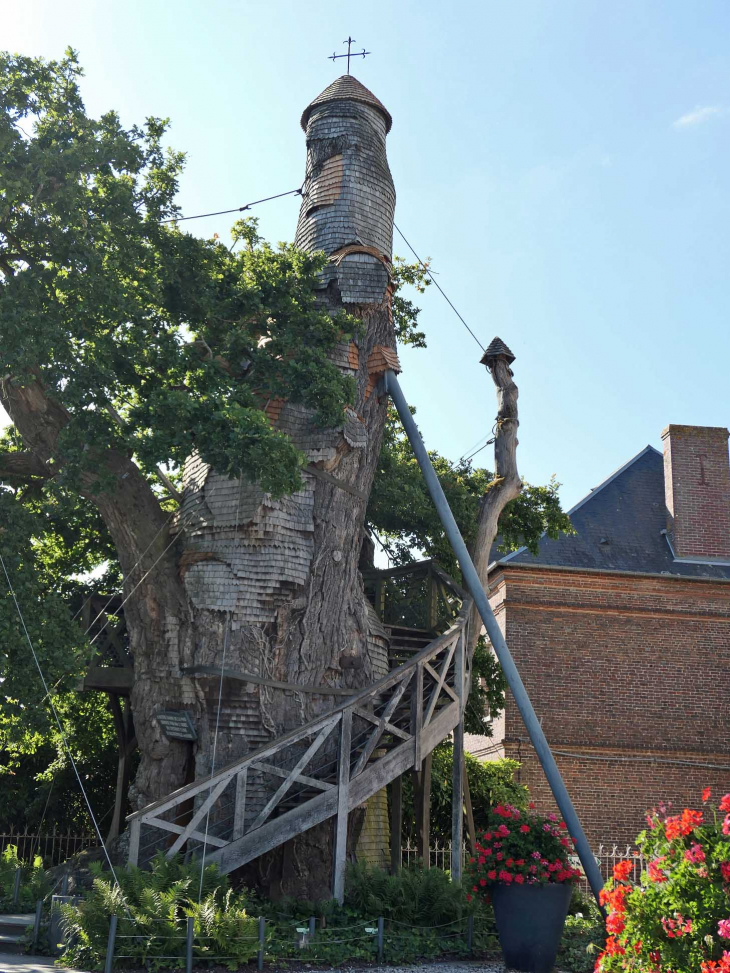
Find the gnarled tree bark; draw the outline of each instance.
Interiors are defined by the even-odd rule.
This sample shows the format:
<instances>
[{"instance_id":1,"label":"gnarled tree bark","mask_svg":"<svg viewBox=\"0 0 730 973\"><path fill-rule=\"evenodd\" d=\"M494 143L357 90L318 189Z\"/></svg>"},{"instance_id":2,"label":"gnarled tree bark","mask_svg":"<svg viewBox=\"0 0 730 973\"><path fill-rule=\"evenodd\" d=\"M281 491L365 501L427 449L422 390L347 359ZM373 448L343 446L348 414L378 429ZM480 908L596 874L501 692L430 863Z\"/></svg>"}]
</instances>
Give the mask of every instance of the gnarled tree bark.
<instances>
[{"instance_id":1,"label":"gnarled tree bark","mask_svg":"<svg viewBox=\"0 0 730 973\"><path fill-rule=\"evenodd\" d=\"M480 506L476 536L471 553L474 564L483 586L487 588L491 549L497 536L499 518L507 504L518 496L522 489L522 482L517 469L518 389L514 381L511 366L515 356L499 338L495 338L488 347L481 360L489 371L496 388L498 409L496 418L494 438L494 454L495 460L494 477L483 497ZM470 650L473 651L482 629L482 622L477 610L472 608L470 620Z\"/></svg>"}]
</instances>

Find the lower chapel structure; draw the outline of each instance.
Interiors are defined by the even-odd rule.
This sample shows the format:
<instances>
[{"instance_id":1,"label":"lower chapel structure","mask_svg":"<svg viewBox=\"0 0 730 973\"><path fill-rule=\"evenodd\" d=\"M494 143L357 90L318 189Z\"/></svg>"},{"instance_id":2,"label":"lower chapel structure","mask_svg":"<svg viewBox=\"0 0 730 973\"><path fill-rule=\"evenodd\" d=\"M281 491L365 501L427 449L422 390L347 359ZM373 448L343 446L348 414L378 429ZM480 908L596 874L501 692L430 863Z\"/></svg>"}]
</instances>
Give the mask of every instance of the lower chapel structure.
<instances>
[{"instance_id":1,"label":"lower chapel structure","mask_svg":"<svg viewBox=\"0 0 730 973\"><path fill-rule=\"evenodd\" d=\"M664 801L679 807L700 805L703 786L711 786L717 796L730 790L730 476L727 429L670 425L662 434L663 454L649 445L569 511L576 534L542 540L537 556L523 549L494 560L489 575L490 599L591 844L633 841L645 824L644 811ZM505 713L495 730L491 752L521 760L521 778L543 810L552 807L552 797L513 700L509 695Z\"/></svg>"}]
</instances>

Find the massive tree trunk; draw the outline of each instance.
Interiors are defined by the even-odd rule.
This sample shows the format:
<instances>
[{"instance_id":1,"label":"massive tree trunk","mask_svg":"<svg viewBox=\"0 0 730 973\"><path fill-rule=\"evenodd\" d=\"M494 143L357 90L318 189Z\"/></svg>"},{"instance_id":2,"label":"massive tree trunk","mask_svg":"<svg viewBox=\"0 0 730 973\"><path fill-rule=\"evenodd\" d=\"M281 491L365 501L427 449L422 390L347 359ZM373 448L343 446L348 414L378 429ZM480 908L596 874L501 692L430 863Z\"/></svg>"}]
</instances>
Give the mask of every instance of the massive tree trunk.
<instances>
[{"instance_id":1,"label":"massive tree trunk","mask_svg":"<svg viewBox=\"0 0 730 973\"><path fill-rule=\"evenodd\" d=\"M326 690L332 687L359 689L387 672L387 636L365 597L358 567L365 510L378 459L388 406L378 381L387 368L398 370L391 310L392 225L395 194L384 147L392 118L376 97L349 75L329 86L306 110L301 121L307 135L307 170L296 242L308 251L323 250L330 258L321 280L319 300L333 314L344 308L362 319L363 329L353 341L341 343L331 357L356 383L356 396L339 429L317 428L310 410L287 401L271 400L265 408L272 423L289 435L307 458L301 491L276 501L251 482L222 477L193 454L185 465L181 511L170 521L132 458L108 450L97 459L115 479L118 489L99 493L90 474L81 490L98 508L112 536L124 577L125 615L136 672L131 701L141 761L130 795L137 808L160 798L193 777L199 778L332 708L338 698ZM54 476L64 465L58 442L69 415L46 393L40 380L22 385L2 382L0 398L30 450L10 473L33 477ZM264 889L313 897L330 896L330 825L300 836L285 851L256 863L256 880ZM164 709L187 710L199 736L195 744L168 738L155 716ZM323 689L321 693L300 692L216 677L222 667L259 678Z\"/></svg>"},{"instance_id":2,"label":"massive tree trunk","mask_svg":"<svg viewBox=\"0 0 730 973\"><path fill-rule=\"evenodd\" d=\"M328 687L359 689L387 672L387 640L364 595L358 565L366 506L377 464L388 405L377 384L386 368L398 368L391 311L390 266L395 195L384 148L390 115L369 91L348 75L333 84L308 107L301 122L307 133L307 170L296 243L305 250L324 250L330 259L322 276L319 300L332 314L344 308L362 319L363 329L353 342L343 342L331 357L356 382L356 397L338 429L318 429L308 408L276 399L266 405L270 419L305 453L304 487L296 494L275 502L255 484L223 478L193 455L186 465L180 521L182 551L180 571L192 612L192 667L207 667L195 677L199 731L194 776L209 775L214 760L216 768L331 709L339 698L326 692ZM295 839L286 850L256 861L248 876L270 892L295 893L310 898L330 895L331 868L329 823ZM224 668L296 686L323 687L319 694L218 678L214 671ZM150 786L156 758L143 753L141 776L150 799L161 795ZM135 708L154 705L147 690L137 684Z\"/></svg>"}]
</instances>

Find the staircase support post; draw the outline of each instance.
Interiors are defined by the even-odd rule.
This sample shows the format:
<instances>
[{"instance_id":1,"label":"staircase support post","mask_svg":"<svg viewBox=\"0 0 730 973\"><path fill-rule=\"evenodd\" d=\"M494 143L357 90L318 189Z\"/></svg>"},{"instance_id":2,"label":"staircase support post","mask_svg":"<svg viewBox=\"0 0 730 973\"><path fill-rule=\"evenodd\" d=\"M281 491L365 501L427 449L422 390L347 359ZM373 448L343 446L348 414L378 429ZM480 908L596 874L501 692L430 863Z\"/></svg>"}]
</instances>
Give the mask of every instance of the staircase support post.
<instances>
[{"instance_id":1,"label":"staircase support post","mask_svg":"<svg viewBox=\"0 0 730 973\"><path fill-rule=\"evenodd\" d=\"M347 708L341 716L338 770L338 803L335 824L335 837L333 857L333 897L341 906L344 901L348 821L351 749L352 709Z\"/></svg>"},{"instance_id":2,"label":"staircase support post","mask_svg":"<svg viewBox=\"0 0 730 973\"><path fill-rule=\"evenodd\" d=\"M430 868L430 808L432 765L432 754L430 753L422 759L420 770L413 772L413 783L418 855L422 860L424 868Z\"/></svg>"},{"instance_id":3,"label":"staircase support post","mask_svg":"<svg viewBox=\"0 0 730 973\"><path fill-rule=\"evenodd\" d=\"M459 720L453 732L452 777L452 829L451 852L451 879L460 883L462 875L463 814L464 796L464 760L463 753L464 735L463 724L464 702L464 662L465 644L464 633L462 630L455 655L454 686L458 698Z\"/></svg>"},{"instance_id":4,"label":"staircase support post","mask_svg":"<svg viewBox=\"0 0 730 973\"><path fill-rule=\"evenodd\" d=\"M398 775L391 783L391 827L390 842L391 874L396 874L401 868L402 816L402 775Z\"/></svg>"},{"instance_id":5,"label":"staircase support post","mask_svg":"<svg viewBox=\"0 0 730 973\"><path fill-rule=\"evenodd\" d=\"M395 373L389 370L384 375L385 390L391 396L422 472L428 489L460 566L465 584L478 610L521 715L558 807L575 842L576 850L593 893L597 901L603 886L603 879L543 731L501 630L492 611L489 601L444 494Z\"/></svg>"}]
</instances>

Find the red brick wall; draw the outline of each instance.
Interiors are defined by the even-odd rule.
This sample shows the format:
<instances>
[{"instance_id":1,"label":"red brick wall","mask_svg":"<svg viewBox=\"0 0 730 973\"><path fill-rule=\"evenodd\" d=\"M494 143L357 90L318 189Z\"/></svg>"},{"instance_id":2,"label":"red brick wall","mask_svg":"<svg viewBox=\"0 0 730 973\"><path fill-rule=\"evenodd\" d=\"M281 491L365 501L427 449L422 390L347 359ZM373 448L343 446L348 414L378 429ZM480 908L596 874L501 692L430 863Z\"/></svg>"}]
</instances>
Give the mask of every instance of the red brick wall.
<instances>
[{"instance_id":1,"label":"red brick wall","mask_svg":"<svg viewBox=\"0 0 730 973\"><path fill-rule=\"evenodd\" d=\"M551 747L577 756L555 755L591 843L632 840L644 822L644 812L662 800L696 807L702 787L709 784L723 793L730 791L730 770L710 770L697 764L730 764L730 583L504 565L491 579L492 603ZM542 806L550 794L529 742L523 725L513 700L509 695L504 722L507 755L523 757L523 777Z\"/></svg>"},{"instance_id":2,"label":"red brick wall","mask_svg":"<svg viewBox=\"0 0 730 973\"><path fill-rule=\"evenodd\" d=\"M730 558L730 464L728 456L728 430L720 427L701 427L670 425L663 432L665 479L665 496L668 515L668 524L675 553L678 557L695 558Z\"/></svg>"}]
</instances>

